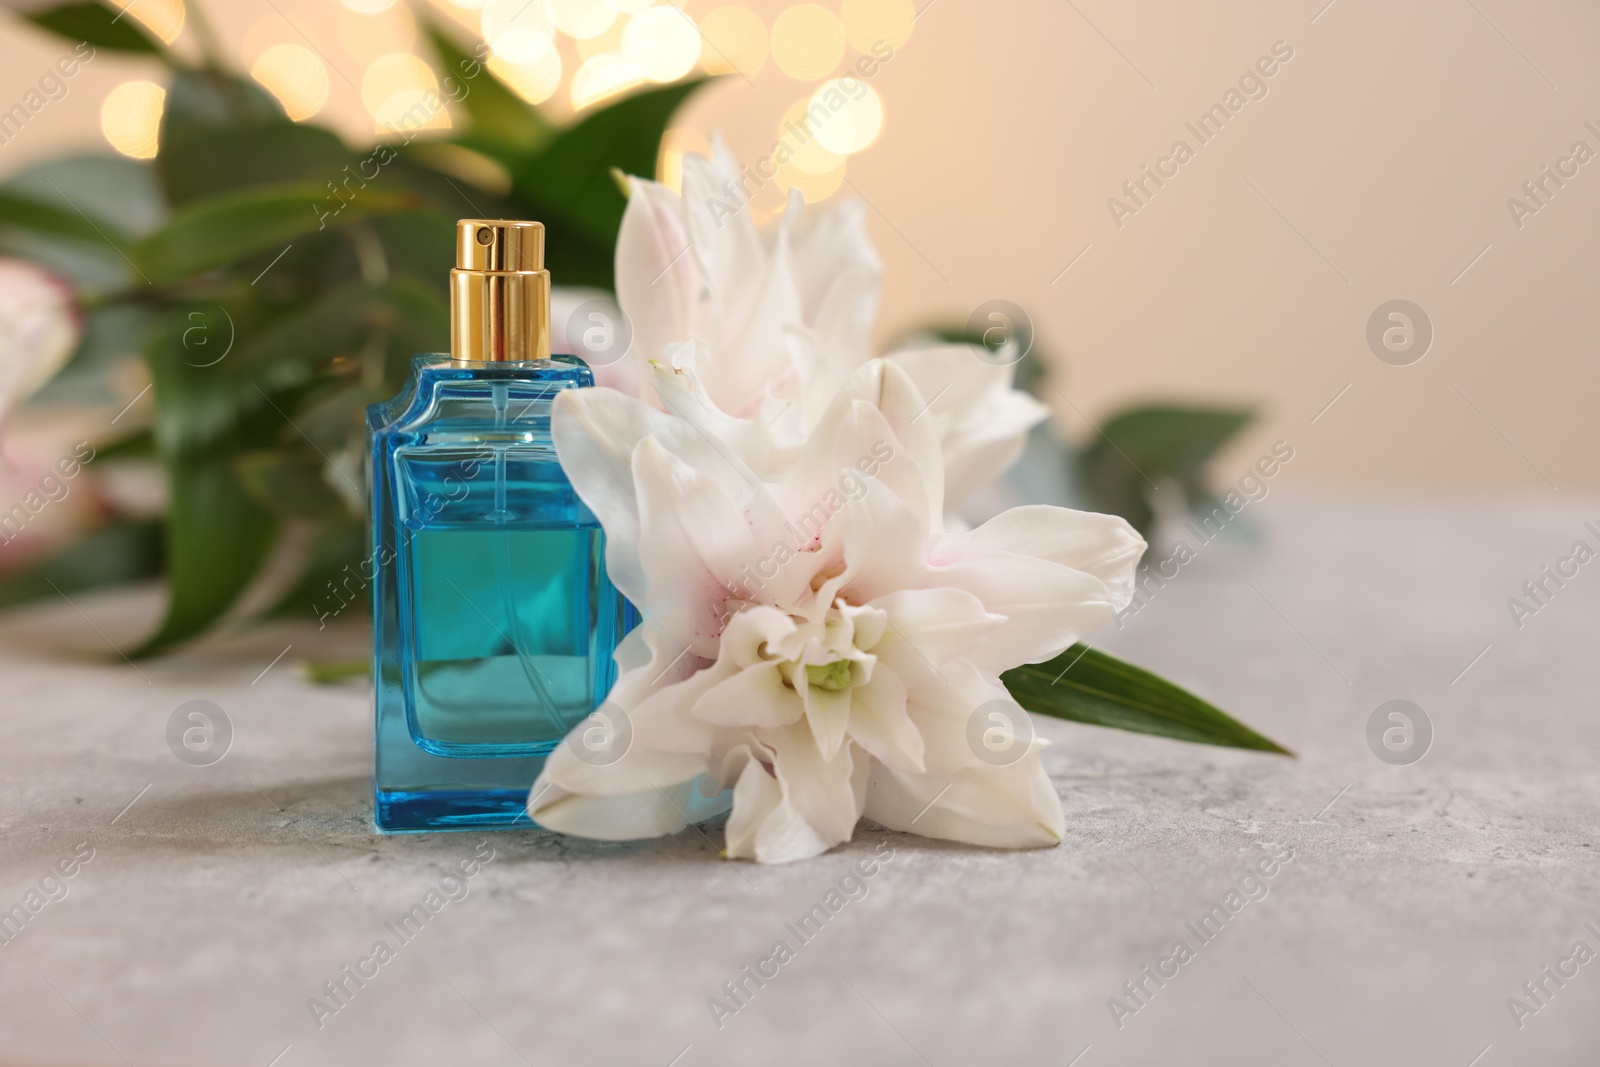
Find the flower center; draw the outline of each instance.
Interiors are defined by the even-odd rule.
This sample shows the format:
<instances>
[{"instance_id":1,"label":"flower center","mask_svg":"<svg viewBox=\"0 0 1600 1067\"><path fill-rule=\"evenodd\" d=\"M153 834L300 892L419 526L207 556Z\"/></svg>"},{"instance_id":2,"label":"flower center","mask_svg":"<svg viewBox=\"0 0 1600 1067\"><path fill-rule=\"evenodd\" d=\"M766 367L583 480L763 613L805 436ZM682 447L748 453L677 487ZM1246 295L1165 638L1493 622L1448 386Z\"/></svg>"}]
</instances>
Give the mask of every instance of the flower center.
<instances>
[{"instance_id":1,"label":"flower center","mask_svg":"<svg viewBox=\"0 0 1600 1067\"><path fill-rule=\"evenodd\" d=\"M848 689L852 685L851 666L850 660L840 659L823 665L807 664L806 669L807 679L811 687L832 691Z\"/></svg>"}]
</instances>

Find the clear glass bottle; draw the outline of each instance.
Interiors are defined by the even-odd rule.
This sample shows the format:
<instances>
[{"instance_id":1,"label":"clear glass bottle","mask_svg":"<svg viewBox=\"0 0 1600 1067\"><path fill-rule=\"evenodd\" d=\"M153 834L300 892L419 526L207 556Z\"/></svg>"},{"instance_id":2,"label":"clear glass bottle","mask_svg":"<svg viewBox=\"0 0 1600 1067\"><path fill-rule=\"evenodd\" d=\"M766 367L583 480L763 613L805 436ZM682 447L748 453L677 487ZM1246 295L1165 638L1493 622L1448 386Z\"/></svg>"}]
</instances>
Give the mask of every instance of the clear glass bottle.
<instances>
[{"instance_id":1,"label":"clear glass bottle","mask_svg":"<svg viewBox=\"0 0 1600 1067\"><path fill-rule=\"evenodd\" d=\"M367 411L372 465L372 543L379 574L374 584L376 724L375 781L376 822L387 832L532 825L524 810L528 792L550 750L605 698L615 678L614 648L638 617L605 575L603 531L561 471L550 436L551 403L560 390L593 386L592 372L575 356L549 356L549 274L543 268L543 230L541 224L465 219L458 224L457 268L452 271L452 354L417 357L412 379L398 397Z\"/></svg>"}]
</instances>

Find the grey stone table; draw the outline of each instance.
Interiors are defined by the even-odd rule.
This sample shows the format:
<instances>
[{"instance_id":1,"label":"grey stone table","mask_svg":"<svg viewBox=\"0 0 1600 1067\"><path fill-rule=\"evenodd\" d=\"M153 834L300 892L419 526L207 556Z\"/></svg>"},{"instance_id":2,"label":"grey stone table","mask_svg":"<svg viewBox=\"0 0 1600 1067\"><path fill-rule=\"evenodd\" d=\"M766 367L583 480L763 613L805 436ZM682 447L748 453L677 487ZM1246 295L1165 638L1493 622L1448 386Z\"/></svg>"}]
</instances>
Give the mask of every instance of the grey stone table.
<instances>
[{"instance_id":1,"label":"grey stone table","mask_svg":"<svg viewBox=\"0 0 1600 1067\"><path fill-rule=\"evenodd\" d=\"M1600 562L1584 565L1516 627L1506 601L1572 550L1600 504L1531 499L1466 502L1297 501L1284 495L1257 506L1260 544L1213 542L1103 645L1192 687L1298 751L1298 760L1230 752L1048 721L1048 766L1067 807L1067 840L1056 850L1013 854L928 842L865 827L853 843L810 863L772 869L719 860L717 829L632 845L597 845L536 832L379 837L370 824L368 695L363 686L315 687L295 668L298 659L360 653L362 633L273 625L136 667L114 655L155 607L149 592L52 603L1 620L0 908L38 906L0 948L0 1064L21 1065L679 1064L1231 1064L1487 1067L1600 1063L1600 966L1575 944L1600 952L1600 715ZM179 762L164 737L173 709L194 698L221 705L235 731L227 757L208 767ZM1395 698L1416 702L1433 724L1431 751L1410 766L1379 760L1366 737L1373 710ZM843 906L803 941L790 928L868 859L871 879L844 881ZM762 985L750 977L782 939L793 953ZM399 921L436 892L427 924Z\"/></svg>"}]
</instances>

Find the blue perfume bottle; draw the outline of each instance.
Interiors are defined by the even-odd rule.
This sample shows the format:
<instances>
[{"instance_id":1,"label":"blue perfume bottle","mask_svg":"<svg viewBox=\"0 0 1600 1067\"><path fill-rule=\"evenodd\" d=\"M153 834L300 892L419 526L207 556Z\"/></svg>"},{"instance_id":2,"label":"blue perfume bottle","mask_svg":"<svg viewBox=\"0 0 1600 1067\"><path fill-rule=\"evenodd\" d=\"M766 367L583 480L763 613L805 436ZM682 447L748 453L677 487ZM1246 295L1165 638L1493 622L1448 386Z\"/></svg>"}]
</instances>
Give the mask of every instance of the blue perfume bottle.
<instances>
[{"instance_id":1,"label":"blue perfume bottle","mask_svg":"<svg viewBox=\"0 0 1600 1067\"><path fill-rule=\"evenodd\" d=\"M451 276L452 348L450 355L418 356L410 383L394 400L369 407L372 542L379 573L373 587L376 711L375 794L377 826L389 832L532 825L525 812L527 794L549 752L605 698L616 676L612 653L638 617L605 574L603 531L563 474L550 437L551 404L560 390L593 386L593 375L579 359L549 354L549 273L543 269L543 226L538 223L463 219L457 226L457 265Z\"/></svg>"}]
</instances>

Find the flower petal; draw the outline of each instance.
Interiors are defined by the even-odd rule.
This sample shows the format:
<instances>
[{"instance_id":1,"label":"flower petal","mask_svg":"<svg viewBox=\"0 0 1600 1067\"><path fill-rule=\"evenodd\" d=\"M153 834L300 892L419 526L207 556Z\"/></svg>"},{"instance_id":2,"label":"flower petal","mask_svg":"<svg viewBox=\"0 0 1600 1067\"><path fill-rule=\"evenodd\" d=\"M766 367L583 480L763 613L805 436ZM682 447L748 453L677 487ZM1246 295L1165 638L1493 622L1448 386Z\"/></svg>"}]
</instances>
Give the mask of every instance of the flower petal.
<instances>
[{"instance_id":1,"label":"flower petal","mask_svg":"<svg viewBox=\"0 0 1600 1067\"><path fill-rule=\"evenodd\" d=\"M1131 596L1136 566L1147 546L1143 539L1122 517L1043 505L1027 505L1006 510L974 530L943 536L934 547L930 562L938 564L970 550L997 550L1030 556L1089 573L1105 582L1112 596L1124 602Z\"/></svg>"},{"instance_id":2,"label":"flower petal","mask_svg":"<svg viewBox=\"0 0 1600 1067\"><path fill-rule=\"evenodd\" d=\"M683 180L685 216L691 248L707 284L704 320L693 335L709 342L717 358L715 373L705 368L705 385L720 409L734 415L749 418L757 408L767 386L791 374L783 339L785 329L803 322L799 299L793 280L787 240L780 227L774 249L764 251L749 212L742 205L730 214L726 208L730 188L736 191L740 177L734 160L719 143L710 159L693 155L684 156Z\"/></svg>"},{"instance_id":3,"label":"flower petal","mask_svg":"<svg viewBox=\"0 0 1600 1067\"><path fill-rule=\"evenodd\" d=\"M846 200L807 209L793 229L790 242L795 263L794 274L808 322L828 317L830 302L848 296L849 309L836 312L854 323L852 333L864 341L876 315L883 262L873 246L866 225L867 205L861 200Z\"/></svg>"},{"instance_id":4,"label":"flower petal","mask_svg":"<svg viewBox=\"0 0 1600 1067\"><path fill-rule=\"evenodd\" d=\"M788 801L778 780L757 760L751 758L745 764L733 791L733 810L726 824L725 855L736 858L752 859L765 863L782 863L811 858L826 851L836 843L819 834Z\"/></svg>"},{"instance_id":5,"label":"flower petal","mask_svg":"<svg viewBox=\"0 0 1600 1067\"><path fill-rule=\"evenodd\" d=\"M778 473L780 459L786 458L760 422L728 415L719 408L707 392L698 368L706 367L715 375L718 371L704 342L692 341L666 345L666 361L656 361L650 365L650 378L657 398L665 411L680 418L720 442L755 474L764 475Z\"/></svg>"},{"instance_id":6,"label":"flower petal","mask_svg":"<svg viewBox=\"0 0 1600 1067\"><path fill-rule=\"evenodd\" d=\"M881 486L875 486L859 501L851 505L843 519L843 546L846 569L823 586L824 594L830 598L836 590L842 591L852 603L873 601L897 590L922 586L926 583L927 524L915 508Z\"/></svg>"},{"instance_id":7,"label":"flower petal","mask_svg":"<svg viewBox=\"0 0 1600 1067\"><path fill-rule=\"evenodd\" d=\"M853 689L830 690L811 685L805 685L802 695L807 723L810 727L821 758L826 761L836 757L844 743L851 719L852 697Z\"/></svg>"},{"instance_id":8,"label":"flower petal","mask_svg":"<svg viewBox=\"0 0 1600 1067\"><path fill-rule=\"evenodd\" d=\"M683 157L683 215L691 250L704 282L702 319L694 335L719 346L724 339L725 322L739 319L753 303L768 270L768 255L751 214L738 196L740 177L738 166L719 137L714 138L711 158L691 153Z\"/></svg>"},{"instance_id":9,"label":"flower petal","mask_svg":"<svg viewBox=\"0 0 1600 1067\"><path fill-rule=\"evenodd\" d=\"M864 801L864 780L857 784L857 758L864 767L868 758L846 744L830 759L824 758L808 724L796 723L788 726L758 731L756 736L774 752L774 769L787 800L829 846L849 840Z\"/></svg>"},{"instance_id":10,"label":"flower petal","mask_svg":"<svg viewBox=\"0 0 1600 1067\"><path fill-rule=\"evenodd\" d=\"M797 722L807 711L800 695L785 685L776 663L759 663L743 669L722 681L698 698L690 711L700 721L719 727L744 728L778 727Z\"/></svg>"},{"instance_id":11,"label":"flower petal","mask_svg":"<svg viewBox=\"0 0 1600 1067\"><path fill-rule=\"evenodd\" d=\"M528 809L529 816L542 827L564 833L601 840L621 841L660 836L675 833L693 822L698 823L728 810L733 799L725 795L706 797L698 788L696 779L664 788L620 795L582 795L555 788L534 795Z\"/></svg>"},{"instance_id":12,"label":"flower petal","mask_svg":"<svg viewBox=\"0 0 1600 1067\"><path fill-rule=\"evenodd\" d=\"M620 320L621 312L613 296L604 290L598 288L557 286L551 288L550 323L552 352L572 354L579 351L583 333L597 325L592 317L578 318L579 309L589 307L589 316L602 309L605 318L614 323ZM597 385L614 389L631 396L640 396L642 359L640 353L631 347L612 361L602 364L590 363Z\"/></svg>"},{"instance_id":13,"label":"flower petal","mask_svg":"<svg viewBox=\"0 0 1600 1067\"><path fill-rule=\"evenodd\" d=\"M908 714L906 687L892 671L881 670L876 672L871 682L853 689L849 729L850 737L877 761L901 771L920 773L925 770L923 758L924 746L923 738Z\"/></svg>"},{"instance_id":14,"label":"flower petal","mask_svg":"<svg viewBox=\"0 0 1600 1067\"><path fill-rule=\"evenodd\" d=\"M889 625L933 664L937 665L967 653L975 646L984 642L1006 623L1005 617L989 613L978 598L966 590L954 588L901 589L876 598L870 604L885 613Z\"/></svg>"},{"instance_id":15,"label":"flower petal","mask_svg":"<svg viewBox=\"0 0 1600 1067\"><path fill-rule=\"evenodd\" d=\"M14 408L44 384L66 363L78 346L83 324L69 282L30 261L0 257L0 426L6 422Z\"/></svg>"},{"instance_id":16,"label":"flower petal","mask_svg":"<svg viewBox=\"0 0 1600 1067\"><path fill-rule=\"evenodd\" d=\"M1035 753L1008 767L969 767L952 776L906 774L880 764L873 767L864 816L886 827L929 837L1000 848L1050 847L1059 844L1064 834L1064 816L1059 798Z\"/></svg>"},{"instance_id":17,"label":"flower petal","mask_svg":"<svg viewBox=\"0 0 1600 1067\"><path fill-rule=\"evenodd\" d=\"M1006 512L973 531L938 537L930 554L929 582L968 590L977 596L989 612L1006 617L1005 623L967 653L975 664L996 672L1054 656L1111 620L1127 604L1132 592L1135 568L1146 543L1120 518L1042 506L1030 506Z\"/></svg>"},{"instance_id":18,"label":"flower petal","mask_svg":"<svg viewBox=\"0 0 1600 1067\"><path fill-rule=\"evenodd\" d=\"M943 344L897 350L884 357L907 371L919 391L930 401L927 419L936 425L946 472L946 497L956 503L975 489L1005 471L1021 456L1028 429L1047 418L1050 409L1031 396L1012 388L1014 366L995 366L978 357L972 345Z\"/></svg>"},{"instance_id":19,"label":"flower petal","mask_svg":"<svg viewBox=\"0 0 1600 1067\"><path fill-rule=\"evenodd\" d=\"M662 185L644 179L629 178L629 198L618 233L615 257L618 300L634 337L627 360L641 369L651 360L662 360L667 343L685 340L693 335L695 314L704 284L696 258L689 254L689 237L678 196Z\"/></svg>"},{"instance_id":20,"label":"flower petal","mask_svg":"<svg viewBox=\"0 0 1600 1067\"><path fill-rule=\"evenodd\" d=\"M639 542L639 561L649 580L642 609L673 636L707 659L718 656L718 638L727 622L741 568L757 556L751 532L737 506L714 480L669 454L653 437L640 443L634 454L634 479L639 498L639 524L651 534Z\"/></svg>"},{"instance_id":21,"label":"flower petal","mask_svg":"<svg viewBox=\"0 0 1600 1067\"><path fill-rule=\"evenodd\" d=\"M757 604L746 607L731 619L724 631L721 644L721 658L736 667L742 668L780 658L775 650L796 635L796 626L793 618L785 612L768 605Z\"/></svg>"},{"instance_id":22,"label":"flower petal","mask_svg":"<svg viewBox=\"0 0 1600 1067\"><path fill-rule=\"evenodd\" d=\"M712 768L709 754L714 744L713 731L687 713L694 701L726 676L728 669L673 650L672 640L649 621L626 637L616 656L625 669L605 703L625 714L631 726L631 744L619 759L602 765L580 758L581 749L570 741L589 724L584 720L550 754L528 797L529 816L546 828L606 840L623 840L667 834L726 811L732 798L698 788Z\"/></svg>"},{"instance_id":23,"label":"flower petal","mask_svg":"<svg viewBox=\"0 0 1600 1067\"><path fill-rule=\"evenodd\" d=\"M881 359L869 361L850 378L833 402L834 406L865 404L867 414L857 410L854 418L866 425L887 427L893 455L881 463L875 476L921 514L926 514L930 530L942 530L944 490L944 464L932 418L924 418L929 404L904 370L894 364ZM815 436L824 437L829 433L829 417L824 417ZM873 437L884 437L879 431Z\"/></svg>"},{"instance_id":24,"label":"flower petal","mask_svg":"<svg viewBox=\"0 0 1600 1067\"><path fill-rule=\"evenodd\" d=\"M659 413L639 400L608 388L566 389L557 394L552 407L552 437L560 464L581 499L600 521L607 536L607 573L621 592L636 604L643 602L647 584L639 558L639 505L632 466L633 452L641 440L651 437L691 452L697 445L681 436L696 433L684 423Z\"/></svg>"},{"instance_id":25,"label":"flower petal","mask_svg":"<svg viewBox=\"0 0 1600 1067\"><path fill-rule=\"evenodd\" d=\"M672 640L649 620L623 642L631 658L640 641L649 644L651 659L623 671L601 709L627 717L629 745L618 759L602 764L584 758L586 751L575 741L591 724L587 718L576 724L566 739L552 750L530 795L538 795L547 784L570 793L618 795L672 785L695 778L711 769L708 755L714 743L714 730L692 716L690 710L700 697L732 673L733 668L720 663L708 665L680 648L675 654Z\"/></svg>"}]
</instances>

